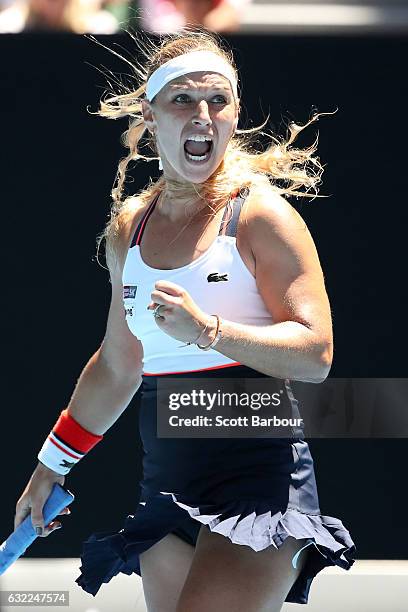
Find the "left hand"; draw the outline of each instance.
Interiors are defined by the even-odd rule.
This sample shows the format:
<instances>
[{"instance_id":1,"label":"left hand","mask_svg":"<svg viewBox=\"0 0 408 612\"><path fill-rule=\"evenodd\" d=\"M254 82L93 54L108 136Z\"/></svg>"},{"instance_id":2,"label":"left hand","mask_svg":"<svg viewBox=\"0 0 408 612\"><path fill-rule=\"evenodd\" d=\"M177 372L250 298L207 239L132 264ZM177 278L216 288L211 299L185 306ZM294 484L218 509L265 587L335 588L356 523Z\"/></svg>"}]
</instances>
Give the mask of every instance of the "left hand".
<instances>
[{"instance_id":1,"label":"left hand","mask_svg":"<svg viewBox=\"0 0 408 612\"><path fill-rule=\"evenodd\" d=\"M195 342L211 316L202 311L194 301L191 296L184 288L177 284L166 280L160 280L155 283L155 288L151 294L152 301L146 308L153 311L158 305L163 305L159 312L161 318L153 317L160 329L175 339L184 342ZM210 330L209 326L206 333ZM203 337L201 341L203 344Z\"/></svg>"}]
</instances>

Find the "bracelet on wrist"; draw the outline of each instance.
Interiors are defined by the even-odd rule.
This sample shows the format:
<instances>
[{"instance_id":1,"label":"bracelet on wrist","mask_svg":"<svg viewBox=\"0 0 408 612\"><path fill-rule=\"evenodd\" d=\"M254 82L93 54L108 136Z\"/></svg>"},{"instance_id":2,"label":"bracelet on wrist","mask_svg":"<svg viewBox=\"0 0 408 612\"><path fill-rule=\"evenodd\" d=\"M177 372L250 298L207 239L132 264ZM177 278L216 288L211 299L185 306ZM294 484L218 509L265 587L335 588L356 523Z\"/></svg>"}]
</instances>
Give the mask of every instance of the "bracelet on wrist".
<instances>
[{"instance_id":1,"label":"bracelet on wrist","mask_svg":"<svg viewBox=\"0 0 408 612\"><path fill-rule=\"evenodd\" d=\"M61 475L66 475L76 463L80 461L97 443L103 439L103 435L95 435L84 428L69 414L68 409L64 409L61 413L56 423L44 443L37 457L40 462L53 471Z\"/></svg>"},{"instance_id":2,"label":"bracelet on wrist","mask_svg":"<svg viewBox=\"0 0 408 612\"><path fill-rule=\"evenodd\" d=\"M220 328L220 319L217 314L213 314L217 319L217 324L215 332L215 336L213 340L206 346L201 346L199 343L200 337L204 334L208 327L209 323L209 318L207 323L202 331L195 341L190 341L178 346L180 348L194 344L201 350L208 350L216 345L222 336L222 332Z\"/></svg>"},{"instance_id":3,"label":"bracelet on wrist","mask_svg":"<svg viewBox=\"0 0 408 612\"><path fill-rule=\"evenodd\" d=\"M220 318L217 314L213 314L217 319L217 324L215 332L215 335L213 339L208 345L204 346L197 344L197 347L202 350L208 350L212 348L218 343L221 338L222 334L222 330L220 328Z\"/></svg>"},{"instance_id":4,"label":"bracelet on wrist","mask_svg":"<svg viewBox=\"0 0 408 612\"><path fill-rule=\"evenodd\" d=\"M194 344L196 344L200 339L207 329L209 324L209 318L204 328L200 333L198 337L193 341L189 341L184 344L178 346L178 348L180 348Z\"/></svg>"}]
</instances>

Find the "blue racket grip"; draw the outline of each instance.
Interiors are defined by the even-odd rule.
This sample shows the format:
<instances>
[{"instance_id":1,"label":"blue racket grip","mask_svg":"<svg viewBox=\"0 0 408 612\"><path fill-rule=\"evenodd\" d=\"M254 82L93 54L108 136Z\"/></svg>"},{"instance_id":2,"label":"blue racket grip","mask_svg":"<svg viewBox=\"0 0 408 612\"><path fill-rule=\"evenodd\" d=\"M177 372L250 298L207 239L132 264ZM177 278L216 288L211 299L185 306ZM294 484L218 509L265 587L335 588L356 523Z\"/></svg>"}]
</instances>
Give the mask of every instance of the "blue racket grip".
<instances>
[{"instance_id":1,"label":"blue racket grip","mask_svg":"<svg viewBox=\"0 0 408 612\"><path fill-rule=\"evenodd\" d=\"M17 528L0 546L0 575L2 575L26 550L37 537L32 522L30 513L20 524ZM58 483L54 483L53 488L43 508L44 526L48 525L61 511L75 499L73 494Z\"/></svg>"}]
</instances>

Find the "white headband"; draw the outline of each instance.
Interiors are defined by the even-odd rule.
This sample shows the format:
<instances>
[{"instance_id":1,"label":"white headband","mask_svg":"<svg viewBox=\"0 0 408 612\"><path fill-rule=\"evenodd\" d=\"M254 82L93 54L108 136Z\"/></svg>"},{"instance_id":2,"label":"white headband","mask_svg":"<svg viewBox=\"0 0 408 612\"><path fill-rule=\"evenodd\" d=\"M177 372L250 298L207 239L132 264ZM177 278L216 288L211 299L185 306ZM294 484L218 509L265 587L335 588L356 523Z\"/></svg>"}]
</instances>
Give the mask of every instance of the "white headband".
<instances>
[{"instance_id":1,"label":"white headband","mask_svg":"<svg viewBox=\"0 0 408 612\"><path fill-rule=\"evenodd\" d=\"M180 76L193 72L204 71L209 71L219 73L228 79L231 85L235 98L238 99L237 88L237 82L235 72L229 63L216 53L209 51L193 51L188 53L178 56L168 61L155 70L147 81L146 90L146 97L150 102L155 96L166 84Z\"/></svg>"}]
</instances>

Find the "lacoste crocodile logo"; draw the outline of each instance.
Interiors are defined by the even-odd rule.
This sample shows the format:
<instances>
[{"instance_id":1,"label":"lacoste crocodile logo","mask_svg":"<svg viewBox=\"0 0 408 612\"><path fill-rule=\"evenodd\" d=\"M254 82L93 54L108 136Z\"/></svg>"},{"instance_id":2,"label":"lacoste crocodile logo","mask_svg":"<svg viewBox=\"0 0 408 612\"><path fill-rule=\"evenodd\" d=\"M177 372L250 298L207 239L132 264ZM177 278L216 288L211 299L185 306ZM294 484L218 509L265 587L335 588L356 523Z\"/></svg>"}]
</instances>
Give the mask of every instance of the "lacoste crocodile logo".
<instances>
[{"instance_id":1,"label":"lacoste crocodile logo","mask_svg":"<svg viewBox=\"0 0 408 612\"><path fill-rule=\"evenodd\" d=\"M70 462L64 459L63 459L61 463L59 464L61 467L68 468L72 468L75 464L75 462Z\"/></svg>"},{"instance_id":2,"label":"lacoste crocodile logo","mask_svg":"<svg viewBox=\"0 0 408 612\"><path fill-rule=\"evenodd\" d=\"M224 274L212 273L207 276L207 281L210 282L228 281L228 277L227 279L228 274L226 273Z\"/></svg>"}]
</instances>

